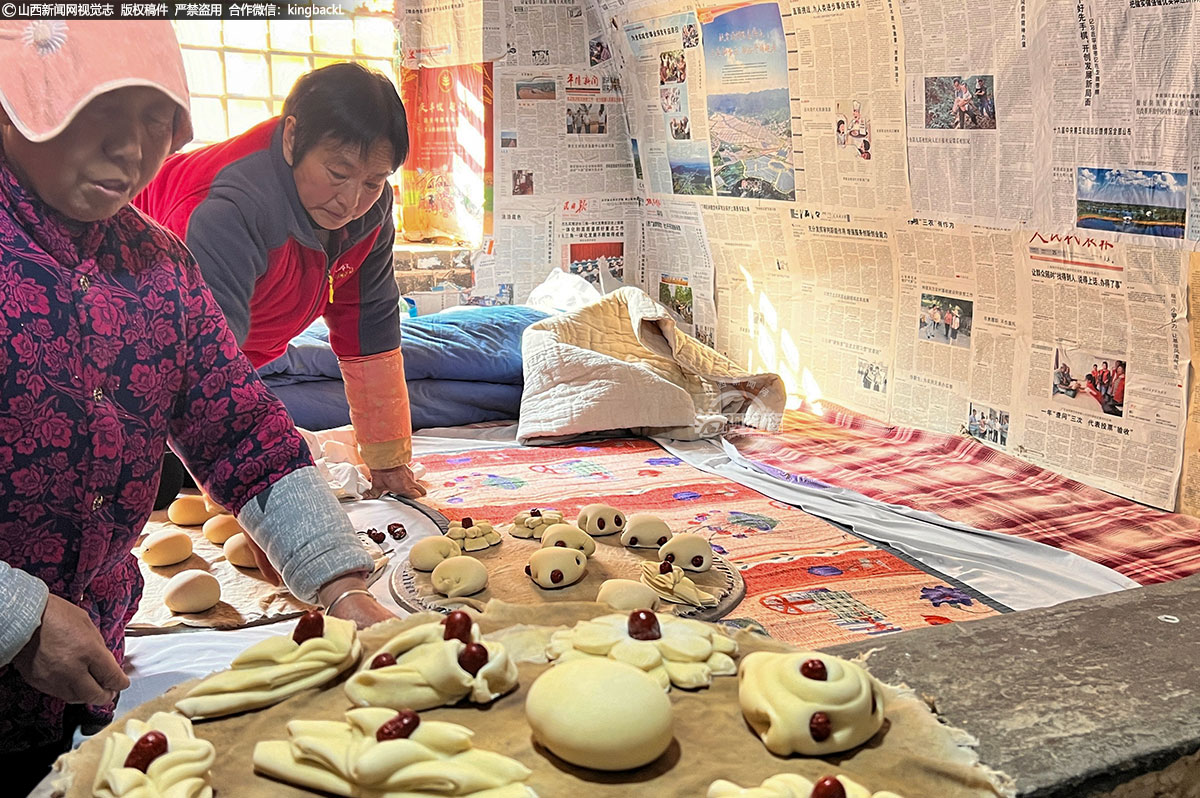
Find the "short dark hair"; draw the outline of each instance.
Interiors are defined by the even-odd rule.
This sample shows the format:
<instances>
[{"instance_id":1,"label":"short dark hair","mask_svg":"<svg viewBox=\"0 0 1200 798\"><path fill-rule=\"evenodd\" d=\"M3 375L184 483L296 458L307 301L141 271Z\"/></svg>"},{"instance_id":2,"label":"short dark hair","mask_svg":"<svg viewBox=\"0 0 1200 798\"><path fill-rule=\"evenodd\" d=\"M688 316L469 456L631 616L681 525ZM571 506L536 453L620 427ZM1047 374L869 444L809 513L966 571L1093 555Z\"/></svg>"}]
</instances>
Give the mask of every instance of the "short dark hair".
<instances>
[{"instance_id":1,"label":"short dark hair","mask_svg":"<svg viewBox=\"0 0 1200 798\"><path fill-rule=\"evenodd\" d=\"M409 140L405 109L392 81L382 73L354 63L345 62L331 65L309 72L299 78L285 100L282 115L296 117L293 148L293 165L299 162L306 153L327 137L340 143L360 146L364 158L375 140L382 139L392 144L394 171L408 158Z\"/></svg>"}]
</instances>

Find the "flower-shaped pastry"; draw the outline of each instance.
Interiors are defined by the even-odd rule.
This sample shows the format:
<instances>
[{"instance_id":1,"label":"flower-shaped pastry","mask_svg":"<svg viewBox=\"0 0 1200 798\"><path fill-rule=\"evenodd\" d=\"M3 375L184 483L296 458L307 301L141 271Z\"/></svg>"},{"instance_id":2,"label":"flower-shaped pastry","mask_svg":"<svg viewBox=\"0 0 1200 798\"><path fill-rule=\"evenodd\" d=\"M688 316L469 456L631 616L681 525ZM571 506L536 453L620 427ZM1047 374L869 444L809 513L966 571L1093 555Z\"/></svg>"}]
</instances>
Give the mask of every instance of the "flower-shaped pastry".
<instances>
[{"instance_id":1,"label":"flower-shaped pastry","mask_svg":"<svg viewBox=\"0 0 1200 798\"><path fill-rule=\"evenodd\" d=\"M510 532L513 537L540 540L551 525L564 523L564 515L558 511L533 508L527 511L522 511L514 518Z\"/></svg>"},{"instance_id":2,"label":"flower-shaped pastry","mask_svg":"<svg viewBox=\"0 0 1200 798\"><path fill-rule=\"evenodd\" d=\"M702 590L678 567L667 562L659 563L646 561L641 564L641 581L655 591L661 598L674 603L687 604L698 607L709 607L716 606L718 602L714 596Z\"/></svg>"},{"instance_id":3,"label":"flower-shaped pastry","mask_svg":"<svg viewBox=\"0 0 1200 798\"><path fill-rule=\"evenodd\" d=\"M472 748L472 730L456 724L422 719L411 709L399 713L379 708L357 708L346 711L345 722L293 720L287 724L288 740L257 742L252 756L257 771L284 782L327 793L354 798L362 796L476 796L480 798L524 798L537 795L522 783L532 773L524 765L500 754Z\"/></svg>"},{"instance_id":4,"label":"flower-shaped pastry","mask_svg":"<svg viewBox=\"0 0 1200 798\"><path fill-rule=\"evenodd\" d=\"M470 517L465 517L458 521L451 521L446 536L458 543L463 552L468 552L480 551L503 542L500 535L487 521L476 521Z\"/></svg>"},{"instance_id":5,"label":"flower-shaped pastry","mask_svg":"<svg viewBox=\"0 0 1200 798\"><path fill-rule=\"evenodd\" d=\"M628 614L612 614L577 623L572 629L555 632L546 648L549 660L560 662L586 657L610 658L635 666L649 673L667 691L672 683L678 687L692 689L709 686L713 676L734 676L738 669L731 657L737 653L737 644L710 626L700 622L667 615L658 615L648 610L637 610Z\"/></svg>"},{"instance_id":6,"label":"flower-shaped pastry","mask_svg":"<svg viewBox=\"0 0 1200 798\"><path fill-rule=\"evenodd\" d=\"M884 715L875 680L861 666L830 655L813 652L784 653L754 652L743 659L739 673L739 702L746 720L762 739L767 749L780 757L796 753L808 756L821 756L846 751L864 743L876 734L882 726Z\"/></svg>"},{"instance_id":7,"label":"flower-shaped pastry","mask_svg":"<svg viewBox=\"0 0 1200 798\"><path fill-rule=\"evenodd\" d=\"M213 718L272 705L308 688L326 684L357 661L362 651L355 625L352 621L322 615L314 610L302 617L292 635L280 635L263 640L247 649L235 658L228 670L218 672L202 680L176 703L176 709L190 717Z\"/></svg>"},{"instance_id":8,"label":"flower-shaped pastry","mask_svg":"<svg viewBox=\"0 0 1200 798\"><path fill-rule=\"evenodd\" d=\"M187 718L173 713L155 712L146 722L130 718L122 732L113 733L106 739L93 785L93 795L100 798L211 798L213 792L209 782L209 771L215 759L214 746L209 741L195 738L191 722Z\"/></svg>"},{"instance_id":9,"label":"flower-shaped pastry","mask_svg":"<svg viewBox=\"0 0 1200 798\"><path fill-rule=\"evenodd\" d=\"M758 787L744 788L725 780L717 780L711 784L707 793L707 798L902 798L895 793L887 791L873 793L845 776L826 776L814 782L798 774L784 773L768 778Z\"/></svg>"},{"instance_id":10,"label":"flower-shaped pastry","mask_svg":"<svg viewBox=\"0 0 1200 798\"><path fill-rule=\"evenodd\" d=\"M477 627L462 610L451 613L445 621L432 621L405 631L385 643L366 666L353 675L345 684L345 693L356 705L420 710L453 704L465 698L475 703L488 703L517 687L518 671L502 644L481 641Z\"/></svg>"}]
</instances>

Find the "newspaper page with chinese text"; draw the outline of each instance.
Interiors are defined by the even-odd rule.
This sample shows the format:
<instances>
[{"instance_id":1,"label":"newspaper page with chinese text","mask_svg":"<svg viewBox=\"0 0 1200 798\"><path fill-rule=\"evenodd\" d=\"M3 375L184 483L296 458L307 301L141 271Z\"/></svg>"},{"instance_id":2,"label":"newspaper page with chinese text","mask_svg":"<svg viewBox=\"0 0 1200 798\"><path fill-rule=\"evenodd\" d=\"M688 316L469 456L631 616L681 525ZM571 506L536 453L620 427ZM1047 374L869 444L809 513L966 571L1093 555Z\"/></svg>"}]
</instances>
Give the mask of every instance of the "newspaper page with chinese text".
<instances>
[{"instance_id":1,"label":"newspaper page with chinese text","mask_svg":"<svg viewBox=\"0 0 1200 798\"><path fill-rule=\"evenodd\" d=\"M909 165L912 205L919 214L952 217L960 224L973 220L987 224L1023 222L1033 217L1035 132L1027 0L999 0L987 3L970 0L898 0L903 22Z\"/></svg>"},{"instance_id":2,"label":"newspaper page with chinese text","mask_svg":"<svg viewBox=\"0 0 1200 798\"><path fill-rule=\"evenodd\" d=\"M1047 222L1055 227L1141 236L1147 244L1169 245L1200 240L1200 195L1195 184L1200 178L1200 73L1195 68L1196 47L1200 42L1200 7L1193 3L1085 0L1042 0L1035 20L1046 79L1039 82L1038 103L1047 118L1039 130L1038 173L1044 176L1038 203Z\"/></svg>"},{"instance_id":3,"label":"newspaper page with chinese text","mask_svg":"<svg viewBox=\"0 0 1200 798\"><path fill-rule=\"evenodd\" d=\"M904 67L900 15L897 0L850 0L844 3L822 4L804 0L791 0L788 21L797 58L792 84L793 97L799 100L797 136L803 139L804 175L801 187L805 201L829 207L844 207L869 211L904 210L909 203L904 92Z\"/></svg>"}]
</instances>

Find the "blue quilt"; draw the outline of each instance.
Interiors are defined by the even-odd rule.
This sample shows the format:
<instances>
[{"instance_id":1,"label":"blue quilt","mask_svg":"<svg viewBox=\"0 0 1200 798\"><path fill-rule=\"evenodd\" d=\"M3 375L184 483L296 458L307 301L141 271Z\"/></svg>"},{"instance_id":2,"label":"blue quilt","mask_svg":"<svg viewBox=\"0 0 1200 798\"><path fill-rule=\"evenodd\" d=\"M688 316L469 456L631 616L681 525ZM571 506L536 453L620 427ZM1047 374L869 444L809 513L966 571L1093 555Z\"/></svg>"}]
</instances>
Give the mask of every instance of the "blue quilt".
<instances>
[{"instance_id":1,"label":"blue quilt","mask_svg":"<svg viewBox=\"0 0 1200 798\"><path fill-rule=\"evenodd\" d=\"M548 316L540 311L523 306L459 307L433 315L402 319L402 344L414 429L518 418L523 382L521 335L527 326ZM297 424L308 429L325 429L350 423L338 362L328 343L328 328L319 320L290 342L287 353L258 369L261 376L290 411Z\"/></svg>"}]
</instances>

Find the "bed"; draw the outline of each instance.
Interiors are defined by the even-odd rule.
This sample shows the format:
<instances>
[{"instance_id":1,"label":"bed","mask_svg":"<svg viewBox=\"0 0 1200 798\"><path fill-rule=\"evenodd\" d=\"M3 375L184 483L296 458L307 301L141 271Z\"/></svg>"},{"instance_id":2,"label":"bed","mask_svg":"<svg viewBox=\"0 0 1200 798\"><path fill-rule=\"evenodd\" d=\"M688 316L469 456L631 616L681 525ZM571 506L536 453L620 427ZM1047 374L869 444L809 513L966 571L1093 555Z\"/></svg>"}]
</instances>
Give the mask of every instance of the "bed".
<instances>
[{"instance_id":1,"label":"bed","mask_svg":"<svg viewBox=\"0 0 1200 798\"><path fill-rule=\"evenodd\" d=\"M746 597L724 622L769 634L789 643L818 648L1042 607L1170 580L1200 570L1200 520L1153 510L1084 486L1002 454L969 438L891 427L830 405L824 415L789 411L779 431L733 428L719 438L694 441L611 435L545 446L523 446L516 441L522 386L521 334L548 314L528 307L462 309L404 321L404 350L414 421L414 459L425 468L427 513L386 500L352 502L346 506L358 529L403 517L411 535L393 550L393 569L416 539L442 533L445 520L471 515L503 524L528 506L559 507L567 516L596 501L659 513L681 528L703 531L746 581ZM129 638L126 668L134 682L123 703L126 708L160 694L170 686L221 668L246 646L280 630L279 623L221 632L193 631L183 647L176 632ZM349 423L337 367L324 327L316 325L292 342L285 356L259 370L302 426L319 430ZM385 576L371 587L381 601L403 615Z\"/></svg>"}]
</instances>

